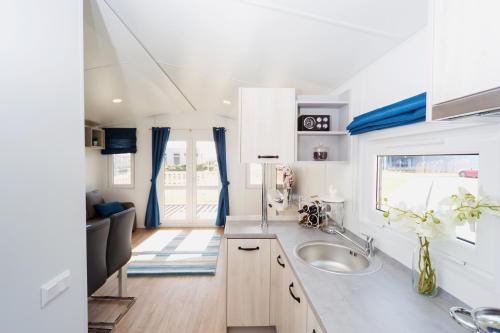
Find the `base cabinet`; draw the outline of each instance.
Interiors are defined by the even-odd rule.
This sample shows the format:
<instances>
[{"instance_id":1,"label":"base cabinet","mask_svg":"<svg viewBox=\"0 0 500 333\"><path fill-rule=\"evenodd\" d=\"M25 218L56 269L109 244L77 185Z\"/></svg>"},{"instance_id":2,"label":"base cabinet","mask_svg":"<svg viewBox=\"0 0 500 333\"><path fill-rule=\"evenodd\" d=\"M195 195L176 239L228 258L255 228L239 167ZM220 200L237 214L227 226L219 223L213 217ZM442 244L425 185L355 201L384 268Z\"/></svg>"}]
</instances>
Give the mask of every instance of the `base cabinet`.
<instances>
[{"instance_id":1,"label":"base cabinet","mask_svg":"<svg viewBox=\"0 0 500 333\"><path fill-rule=\"evenodd\" d=\"M308 306L307 301L301 287L300 286L291 269L286 272L286 282L283 287L284 288L283 315L282 319L286 330L277 332L281 333L302 333L306 332L307 324L307 312Z\"/></svg>"},{"instance_id":2,"label":"base cabinet","mask_svg":"<svg viewBox=\"0 0 500 333\"><path fill-rule=\"evenodd\" d=\"M307 312L307 328L306 333L323 333L318 321L310 306L309 305Z\"/></svg>"},{"instance_id":3,"label":"base cabinet","mask_svg":"<svg viewBox=\"0 0 500 333\"><path fill-rule=\"evenodd\" d=\"M270 324L277 327L281 326L282 317L283 287L284 283L286 283L285 276L286 271L289 270L288 263L277 241L273 240L271 242L271 277L270 300Z\"/></svg>"},{"instance_id":4,"label":"base cabinet","mask_svg":"<svg viewBox=\"0 0 500 333\"><path fill-rule=\"evenodd\" d=\"M227 327L275 326L278 333L323 333L317 320L294 273L290 267L287 259L277 240L263 239L229 239L227 243L228 255L227 298Z\"/></svg>"},{"instance_id":5,"label":"base cabinet","mask_svg":"<svg viewBox=\"0 0 500 333\"><path fill-rule=\"evenodd\" d=\"M269 309L270 295L270 256L271 240L267 239L229 239L227 249L228 249L227 294L227 326L231 327L270 326L270 313Z\"/></svg>"}]
</instances>

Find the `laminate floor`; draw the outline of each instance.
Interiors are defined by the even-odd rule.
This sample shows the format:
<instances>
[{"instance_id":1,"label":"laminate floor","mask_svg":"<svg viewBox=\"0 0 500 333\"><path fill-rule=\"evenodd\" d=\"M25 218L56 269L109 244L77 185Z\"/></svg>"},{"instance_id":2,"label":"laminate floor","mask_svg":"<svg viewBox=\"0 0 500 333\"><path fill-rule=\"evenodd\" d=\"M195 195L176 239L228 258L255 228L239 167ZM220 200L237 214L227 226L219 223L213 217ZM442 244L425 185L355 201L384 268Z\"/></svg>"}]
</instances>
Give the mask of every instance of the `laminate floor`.
<instances>
[{"instance_id":1,"label":"laminate floor","mask_svg":"<svg viewBox=\"0 0 500 333\"><path fill-rule=\"evenodd\" d=\"M128 296L137 297L137 301L127 314L118 324L113 333L226 333L226 242L222 238L217 267L216 276L188 276L128 277ZM116 277L111 277L95 295L117 295L118 281ZM133 243L136 247L157 231L140 229L133 233ZM116 307L110 306L108 311L116 311ZM213 229L217 232L222 233L222 229ZM95 312L91 307L89 314Z\"/></svg>"}]
</instances>

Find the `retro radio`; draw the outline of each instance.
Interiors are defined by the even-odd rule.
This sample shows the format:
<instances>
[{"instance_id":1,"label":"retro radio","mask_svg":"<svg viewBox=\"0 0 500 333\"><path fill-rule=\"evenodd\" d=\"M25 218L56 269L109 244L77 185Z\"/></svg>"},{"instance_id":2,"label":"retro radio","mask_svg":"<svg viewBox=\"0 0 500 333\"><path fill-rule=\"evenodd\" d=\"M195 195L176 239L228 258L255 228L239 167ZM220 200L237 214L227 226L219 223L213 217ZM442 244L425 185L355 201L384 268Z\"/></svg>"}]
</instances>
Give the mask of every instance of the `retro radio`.
<instances>
[{"instance_id":1,"label":"retro radio","mask_svg":"<svg viewBox=\"0 0 500 333\"><path fill-rule=\"evenodd\" d=\"M302 115L298 117L298 131L330 131L330 115Z\"/></svg>"}]
</instances>

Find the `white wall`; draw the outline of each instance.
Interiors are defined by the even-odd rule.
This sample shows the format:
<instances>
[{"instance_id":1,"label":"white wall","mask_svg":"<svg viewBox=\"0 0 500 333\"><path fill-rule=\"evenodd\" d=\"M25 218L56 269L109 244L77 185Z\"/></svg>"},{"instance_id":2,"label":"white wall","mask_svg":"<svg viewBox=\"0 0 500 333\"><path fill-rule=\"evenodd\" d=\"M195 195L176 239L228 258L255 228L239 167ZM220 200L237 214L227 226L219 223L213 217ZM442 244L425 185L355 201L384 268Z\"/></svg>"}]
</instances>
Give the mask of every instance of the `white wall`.
<instances>
[{"instance_id":1,"label":"white wall","mask_svg":"<svg viewBox=\"0 0 500 333\"><path fill-rule=\"evenodd\" d=\"M380 213L375 210L376 166L375 162L377 154L391 153L396 154L465 153L480 152L480 184L487 193L500 198L498 187L500 180L497 170L500 160L500 137L497 125L477 127L461 125L456 123L421 123L414 125L374 132L352 138L351 163L329 165L327 173L327 184L332 184L341 190L348 200L346 222L347 227L356 232L362 232L374 235L376 239L376 246L409 267L411 263L411 253L416 243L414 235L403 234L385 226L385 222ZM351 98L351 117L355 116L428 90L429 85L428 48L428 31L424 28L398 47L335 90L332 94L341 94L349 91ZM494 294L496 280L500 280L495 275L495 257L498 250L497 237L500 233L500 222L492 218L483 218L477 229L477 246L470 246L457 240L443 243L434 243L433 257L438 269L439 284L446 290L472 306L500 306L500 298Z\"/></svg>"},{"instance_id":2,"label":"white wall","mask_svg":"<svg viewBox=\"0 0 500 333\"><path fill-rule=\"evenodd\" d=\"M95 149L85 148L85 184L86 192L97 190L101 190L104 186L106 182L107 162L106 156L102 155L100 151Z\"/></svg>"},{"instance_id":3,"label":"white wall","mask_svg":"<svg viewBox=\"0 0 500 333\"><path fill-rule=\"evenodd\" d=\"M0 123L1 156L0 191L1 222L0 251L3 255L0 283L1 287L0 308L1 331L11 333L42 332L87 332L85 237L84 172L84 151L82 2L78 0L17 1L7 0L0 3L0 38L2 45L0 68L0 107L2 119ZM65 270L71 270L70 288L42 309L40 305L40 286Z\"/></svg>"}]
</instances>

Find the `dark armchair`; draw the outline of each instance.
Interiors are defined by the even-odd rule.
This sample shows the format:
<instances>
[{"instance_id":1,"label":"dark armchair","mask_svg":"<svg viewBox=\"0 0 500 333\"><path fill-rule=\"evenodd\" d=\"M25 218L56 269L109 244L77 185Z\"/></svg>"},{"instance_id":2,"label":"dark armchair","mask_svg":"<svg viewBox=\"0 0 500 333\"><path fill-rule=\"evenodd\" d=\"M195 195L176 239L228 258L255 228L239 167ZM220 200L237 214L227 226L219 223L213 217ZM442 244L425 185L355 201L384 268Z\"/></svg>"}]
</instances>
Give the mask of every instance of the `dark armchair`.
<instances>
[{"instance_id":1,"label":"dark armchair","mask_svg":"<svg viewBox=\"0 0 500 333\"><path fill-rule=\"evenodd\" d=\"M120 296L126 295L126 265L131 257L132 247L132 243L131 239L136 217L135 206L131 203L121 203L126 209L107 218L100 217L96 212L94 206L105 202L99 191L94 191L86 193L87 229L87 268L88 290L89 296L107 281L105 280L118 271L119 285L119 290ZM103 271L107 277L103 279ZM103 270L103 259L104 260L104 272Z\"/></svg>"},{"instance_id":2,"label":"dark armchair","mask_svg":"<svg viewBox=\"0 0 500 333\"><path fill-rule=\"evenodd\" d=\"M92 223L88 223L86 227L87 263L87 286L88 296L90 296L102 286L106 281L108 277L107 270L106 257L107 243L110 226L110 219L104 219Z\"/></svg>"},{"instance_id":3,"label":"dark armchair","mask_svg":"<svg viewBox=\"0 0 500 333\"><path fill-rule=\"evenodd\" d=\"M106 256L107 260L107 275L109 277L127 264L131 257L132 249L132 243L131 239L135 217L135 208L132 207L121 212L115 214L110 217L110 230L107 242L107 252Z\"/></svg>"},{"instance_id":4,"label":"dark armchair","mask_svg":"<svg viewBox=\"0 0 500 333\"><path fill-rule=\"evenodd\" d=\"M127 306L113 322L95 322L89 321L88 328L106 328L112 331L117 323L127 312L135 302L135 297L126 297L127 264L131 257L132 247L132 234L135 224L136 215L133 203L122 203L125 209L106 218L100 217L96 212L94 205L104 203L102 195L97 191L87 192L86 199L87 221L87 281L89 301L95 300L100 301L114 301L119 300L127 302ZM92 296L107 280L111 276L118 271L119 296Z\"/></svg>"}]
</instances>

